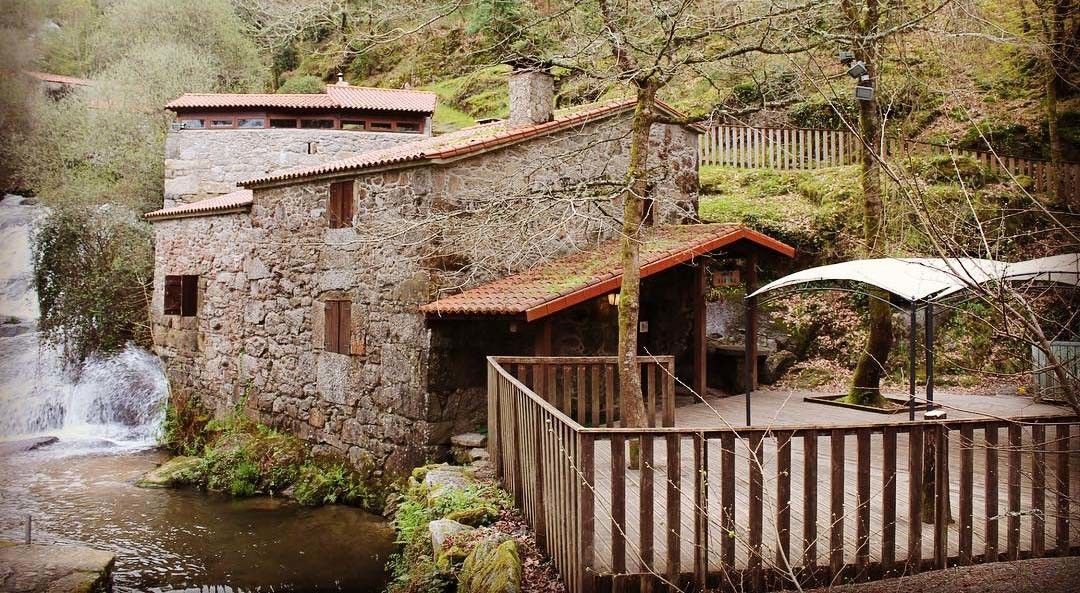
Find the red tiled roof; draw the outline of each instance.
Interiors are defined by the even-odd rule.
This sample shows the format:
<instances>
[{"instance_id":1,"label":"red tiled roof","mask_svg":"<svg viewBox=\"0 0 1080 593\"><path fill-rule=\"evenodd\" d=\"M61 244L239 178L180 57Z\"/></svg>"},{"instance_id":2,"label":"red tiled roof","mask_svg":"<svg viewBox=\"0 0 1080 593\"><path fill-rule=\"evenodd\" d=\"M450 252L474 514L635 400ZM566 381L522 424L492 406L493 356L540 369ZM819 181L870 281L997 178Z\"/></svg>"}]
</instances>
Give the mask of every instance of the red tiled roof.
<instances>
[{"instance_id":1,"label":"red tiled roof","mask_svg":"<svg viewBox=\"0 0 1080 593\"><path fill-rule=\"evenodd\" d=\"M246 189L240 189L229 193L198 201L162 209L145 214L144 218L154 221L176 218L211 215L233 210L241 210L250 207L253 201L253 191Z\"/></svg>"},{"instance_id":2,"label":"red tiled roof","mask_svg":"<svg viewBox=\"0 0 1080 593\"><path fill-rule=\"evenodd\" d=\"M385 149L373 151L345 159L309 166L279 171L263 177L247 180L240 184L246 187L252 187L267 183L379 167L395 166L411 162L456 158L515 143L530 138L549 134L577 126L631 109L635 104L635 99L624 99L591 105L564 112L551 121L539 124L510 128L505 121L501 121L473 126L451 133ZM678 112L665 104L660 104L663 109L677 116Z\"/></svg>"},{"instance_id":3,"label":"red tiled roof","mask_svg":"<svg viewBox=\"0 0 1080 593\"><path fill-rule=\"evenodd\" d=\"M617 290L621 284L622 271L619 260L619 240L614 240L599 245L592 249L581 251L522 272L435 301L420 307L420 311L430 316L453 315L477 316L490 315L512 315L533 321L585 301ZM647 232L640 253L642 278L662 271L740 240L746 240L788 257L794 256L795 251L792 247L756 231L735 224L694 224L651 227Z\"/></svg>"},{"instance_id":4,"label":"red tiled roof","mask_svg":"<svg viewBox=\"0 0 1080 593\"><path fill-rule=\"evenodd\" d=\"M437 97L435 93L423 91L328 85L324 93L302 94L207 94L187 93L165 105L166 109L219 108L281 108L304 109L358 109L434 113Z\"/></svg>"},{"instance_id":5,"label":"red tiled roof","mask_svg":"<svg viewBox=\"0 0 1080 593\"><path fill-rule=\"evenodd\" d=\"M28 75L41 81L59 84L77 86L92 86L95 82L92 80L62 75L33 71L23 71Z\"/></svg>"}]
</instances>

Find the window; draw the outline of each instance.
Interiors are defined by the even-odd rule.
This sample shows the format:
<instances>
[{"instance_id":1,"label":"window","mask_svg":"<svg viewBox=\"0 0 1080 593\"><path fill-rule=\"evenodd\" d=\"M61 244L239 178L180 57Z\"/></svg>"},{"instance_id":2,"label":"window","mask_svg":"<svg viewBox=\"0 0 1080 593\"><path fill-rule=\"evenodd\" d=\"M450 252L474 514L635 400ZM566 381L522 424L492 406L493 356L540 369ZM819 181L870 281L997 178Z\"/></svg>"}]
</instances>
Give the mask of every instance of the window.
<instances>
[{"instance_id":1,"label":"window","mask_svg":"<svg viewBox=\"0 0 1080 593\"><path fill-rule=\"evenodd\" d=\"M302 119L300 122L300 128L324 128L328 129L334 127L334 121L330 119Z\"/></svg>"},{"instance_id":2,"label":"window","mask_svg":"<svg viewBox=\"0 0 1080 593\"><path fill-rule=\"evenodd\" d=\"M351 328L351 301L345 300L333 300L325 302L324 348L328 352L343 354L350 354Z\"/></svg>"},{"instance_id":3,"label":"window","mask_svg":"<svg viewBox=\"0 0 1080 593\"><path fill-rule=\"evenodd\" d=\"M353 201L353 180L331 183L330 190L328 209L330 228L344 228L351 227L353 215L352 209Z\"/></svg>"},{"instance_id":4,"label":"window","mask_svg":"<svg viewBox=\"0 0 1080 593\"><path fill-rule=\"evenodd\" d=\"M364 130L366 126L366 122L362 120L342 120L341 125L342 129L349 130Z\"/></svg>"},{"instance_id":5,"label":"window","mask_svg":"<svg viewBox=\"0 0 1080 593\"><path fill-rule=\"evenodd\" d=\"M183 119L182 122L185 129L200 129L205 127L205 120L201 119Z\"/></svg>"},{"instance_id":6,"label":"window","mask_svg":"<svg viewBox=\"0 0 1080 593\"><path fill-rule=\"evenodd\" d=\"M230 119L211 119L211 128L229 128L233 127L233 121L230 117Z\"/></svg>"},{"instance_id":7,"label":"window","mask_svg":"<svg viewBox=\"0 0 1080 593\"><path fill-rule=\"evenodd\" d=\"M279 119L272 118L270 121L270 128L297 128L297 119Z\"/></svg>"},{"instance_id":8,"label":"window","mask_svg":"<svg viewBox=\"0 0 1080 593\"><path fill-rule=\"evenodd\" d=\"M415 122L397 122L396 127L396 131L403 132L416 133L420 132L420 125Z\"/></svg>"},{"instance_id":9,"label":"window","mask_svg":"<svg viewBox=\"0 0 1080 593\"><path fill-rule=\"evenodd\" d=\"M393 129L393 124L390 122L380 122L374 121L369 123L369 129L378 130L389 131Z\"/></svg>"},{"instance_id":10,"label":"window","mask_svg":"<svg viewBox=\"0 0 1080 593\"><path fill-rule=\"evenodd\" d=\"M237 127L242 128L264 128L264 118L239 118L237 121Z\"/></svg>"},{"instance_id":11,"label":"window","mask_svg":"<svg viewBox=\"0 0 1080 593\"><path fill-rule=\"evenodd\" d=\"M197 312L199 275L167 275L165 279L164 302L164 315L179 315L183 317L194 317Z\"/></svg>"},{"instance_id":12,"label":"window","mask_svg":"<svg viewBox=\"0 0 1080 593\"><path fill-rule=\"evenodd\" d=\"M318 142L307 142L307 154L318 154Z\"/></svg>"}]
</instances>

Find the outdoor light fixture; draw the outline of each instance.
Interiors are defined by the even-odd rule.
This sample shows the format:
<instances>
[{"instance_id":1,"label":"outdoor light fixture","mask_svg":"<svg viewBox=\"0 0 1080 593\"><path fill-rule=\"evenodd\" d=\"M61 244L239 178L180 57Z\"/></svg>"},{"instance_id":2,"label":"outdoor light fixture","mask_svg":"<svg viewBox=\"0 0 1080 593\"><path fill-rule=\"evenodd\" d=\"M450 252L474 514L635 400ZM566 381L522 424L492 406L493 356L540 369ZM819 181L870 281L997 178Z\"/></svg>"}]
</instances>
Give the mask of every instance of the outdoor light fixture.
<instances>
[{"instance_id":1,"label":"outdoor light fixture","mask_svg":"<svg viewBox=\"0 0 1080 593\"><path fill-rule=\"evenodd\" d=\"M868 73L865 63L861 61L857 61L852 64L847 71L847 74L851 77L855 79L859 79Z\"/></svg>"},{"instance_id":2,"label":"outdoor light fixture","mask_svg":"<svg viewBox=\"0 0 1080 593\"><path fill-rule=\"evenodd\" d=\"M846 50L842 50L838 52L837 58L839 62L846 65L854 61L855 57L854 52Z\"/></svg>"},{"instance_id":3,"label":"outdoor light fixture","mask_svg":"<svg viewBox=\"0 0 1080 593\"><path fill-rule=\"evenodd\" d=\"M607 296L608 305L613 306L617 305L618 301L618 293L609 293Z\"/></svg>"},{"instance_id":4,"label":"outdoor light fixture","mask_svg":"<svg viewBox=\"0 0 1080 593\"><path fill-rule=\"evenodd\" d=\"M640 321L639 324L639 333L648 333L649 329L649 322L647 321Z\"/></svg>"},{"instance_id":5,"label":"outdoor light fixture","mask_svg":"<svg viewBox=\"0 0 1080 593\"><path fill-rule=\"evenodd\" d=\"M855 96L857 100L864 101L872 101L874 97L874 90L872 86L855 86Z\"/></svg>"}]
</instances>

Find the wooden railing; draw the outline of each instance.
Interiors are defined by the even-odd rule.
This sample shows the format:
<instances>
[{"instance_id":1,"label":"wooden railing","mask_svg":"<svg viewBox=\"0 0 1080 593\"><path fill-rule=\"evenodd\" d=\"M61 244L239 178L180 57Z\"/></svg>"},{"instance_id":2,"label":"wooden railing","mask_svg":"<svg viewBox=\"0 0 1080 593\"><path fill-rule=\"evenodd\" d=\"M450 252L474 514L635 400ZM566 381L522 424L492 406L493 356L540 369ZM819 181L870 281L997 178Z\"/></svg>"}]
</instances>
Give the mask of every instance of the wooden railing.
<instances>
[{"instance_id":1,"label":"wooden railing","mask_svg":"<svg viewBox=\"0 0 1080 593\"><path fill-rule=\"evenodd\" d=\"M699 161L701 165L716 165L743 168L759 168L803 170L854 164L859 161L861 141L856 135L845 129L784 128L759 128L743 126L714 126L701 135L699 143ZM1051 190L1053 165L1045 159L1015 157L982 150L975 150L940 144L905 139L887 138L884 146L886 155L894 158L918 154L949 154L973 158L988 170L1000 177L1007 174L1030 177L1033 191L1046 192ZM1065 162L1058 166L1058 177L1069 198L1080 196L1080 163Z\"/></svg>"},{"instance_id":2,"label":"wooden railing","mask_svg":"<svg viewBox=\"0 0 1080 593\"><path fill-rule=\"evenodd\" d=\"M617 359L613 357L500 357L500 364L535 393L579 424L588 427L623 427L621 398L617 377ZM639 360L647 426L674 426L675 401L674 397L675 377L673 356L656 356Z\"/></svg>"},{"instance_id":3,"label":"wooden railing","mask_svg":"<svg viewBox=\"0 0 1080 593\"><path fill-rule=\"evenodd\" d=\"M699 162L703 165L718 165L745 168L808 169L853 164L857 162L859 154L857 137L845 130L773 128L757 128L741 126L715 126L701 136L699 151Z\"/></svg>"},{"instance_id":4,"label":"wooden railing","mask_svg":"<svg viewBox=\"0 0 1080 593\"><path fill-rule=\"evenodd\" d=\"M1031 349L1032 355L1033 377L1037 394L1043 398L1052 399L1063 399L1065 390L1052 366L1046 353L1033 344ZM1080 386L1080 342L1062 342L1050 343L1051 352L1063 368L1067 377Z\"/></svg>"},{"instance_id":5,"label":"wooden railing","mask_svg":"<svg viewBox=\"0 0 1080 593\"><path fill-rule=\"evenodd\" d=\"M573 593L643 588L764 590L781 588L796 580L806 585L878 578L951 565L1080 552L1080 524L1074 524L1071 494L1080 491L1080 473L1069 469L1080 457L1074 445L1080 423L1075 417L1045 417L1016 422L1001 420L926 421L841 427L820 426L736 429L723 427L713 430L666 428L587 428L536 394L505 367L501 358L489 358L489 422L492 457L501 476ZM640 469L628 468L633 442L640 451Z\"/></svg>"}]
</instances>

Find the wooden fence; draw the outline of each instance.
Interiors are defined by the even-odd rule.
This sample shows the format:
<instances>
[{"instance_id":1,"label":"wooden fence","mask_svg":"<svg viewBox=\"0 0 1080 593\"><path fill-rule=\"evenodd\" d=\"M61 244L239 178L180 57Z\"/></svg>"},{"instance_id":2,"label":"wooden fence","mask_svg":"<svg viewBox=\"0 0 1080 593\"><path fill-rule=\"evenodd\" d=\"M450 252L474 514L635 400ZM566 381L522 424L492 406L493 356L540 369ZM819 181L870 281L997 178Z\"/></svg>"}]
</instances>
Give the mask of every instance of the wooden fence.
<instances>
[{"instance_id":1,"label":"wooden fence","mask_svg":"<svg viewBox=\"0 0 1080 593\"><path fill-rule=\"evenodd\" d=\"M1062 395L1062 386L1045 353L1039 347L1032 345L1032 361L1035 389L1041 397L1049 399L1060 399ZM1066 374L1080 386L1080 342L1051 342L1051 351L1060 364L1064 367Z\"/></svg>"},{"instance_id":2,"label":"wooden fence","mask_svg":"<svg viewBox=\"0 0 1080 593\"><path fill-rule=\"evenodd\" d=\"M786 170L801 170L855 164L859 161L861 140L849 130L837 129L787 128L758 128L742 126L714 126L702 134L699 143L699 164L704 165L717 165L744 168L766 168ZM1039 192L1051 190L1052 165L1048 160L1016 157L913 140L890 138L885 141L884 152L889 157L898 158L918 154L949 154L973 158L997 176L1025 176L1031 179L1032 189ZM1080 194L1080 163L1063 163L1060 168L1061 184L1073 199Z\"/></svg>"},{"instance_id":3,"label":"wooden fence","mask_svg":"<svg viewBox=\"0 0 1080 593\"><path fill-rule=\"evenodd\" d=\"M499 475L537 534L538 543L552 558L572 593L596 591L674 589L701 591L707 588L750 591L782 588L793 580L809 585L877 578L958 564L1080 553L1080 526L1073 523L1071 493L1080 491L1080 472L1069 472L1080 457L1074 446L1080 423L1075 417L1036 418L1023 423L995 420L927 421L845 427L792 427L768 429L587 428L538 395L510 371L526 361L491 357L489 361L489 409L490 449ZM640 447L640 469L627 467L631 442Z\"/></svg>"}]
</instances>

